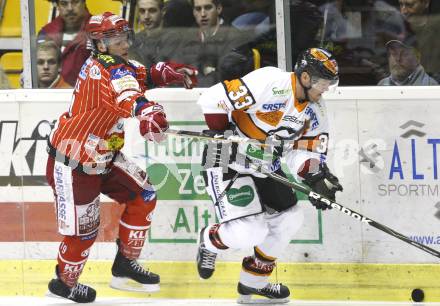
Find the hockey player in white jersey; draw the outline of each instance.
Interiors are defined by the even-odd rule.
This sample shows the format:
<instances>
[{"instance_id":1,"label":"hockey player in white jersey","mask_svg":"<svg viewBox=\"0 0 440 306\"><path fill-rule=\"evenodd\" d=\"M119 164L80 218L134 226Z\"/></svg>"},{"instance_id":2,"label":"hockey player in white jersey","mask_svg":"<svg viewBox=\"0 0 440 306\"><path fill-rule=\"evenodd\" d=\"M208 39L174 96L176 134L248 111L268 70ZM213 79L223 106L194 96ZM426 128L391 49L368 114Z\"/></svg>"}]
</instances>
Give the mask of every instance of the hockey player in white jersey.
<instances>
[{"instance_id":1,"label":"hockey player in white jersey","mask_svg":"<svg viewBox=\"0 0 440 306\"><path fill-rule=\"evenodd\" d=\"M329 52L323 49L311 48L299 55L294 72L286 72L274 67L265 67L254 71L239 79L219 83L206 90L198 101L210 130L244 138L257 140L272 144L268 146L255 145L255 142L242 142L237 145L211 144L205 148L203 161L206 189L214 204L219 223L209 225L200 231L197 259L198 272L201 278L208 279L214 274L216 255L228 249L247 249L253 246L254 252L243 259L238 285L239 303L253 303L252 295L263 296L265 302L274 303L288 302L290 294L288 287L280 283L269 283L269 278L279 257L303 222L303 214L293 190L249 167L249 163L260 165L273 172L285 176L281 168L280 157L284 155L290 172L298 180L306 184L314 191L334 201L336 191L342 191L342 187L326 165L326 158L328 139L328 128L325 106L320 96L326 91L336 89L339 80L337 63ZM326 209L327 205L313 199L309 199L317 209Z\"/></svg>"}]
</instances>

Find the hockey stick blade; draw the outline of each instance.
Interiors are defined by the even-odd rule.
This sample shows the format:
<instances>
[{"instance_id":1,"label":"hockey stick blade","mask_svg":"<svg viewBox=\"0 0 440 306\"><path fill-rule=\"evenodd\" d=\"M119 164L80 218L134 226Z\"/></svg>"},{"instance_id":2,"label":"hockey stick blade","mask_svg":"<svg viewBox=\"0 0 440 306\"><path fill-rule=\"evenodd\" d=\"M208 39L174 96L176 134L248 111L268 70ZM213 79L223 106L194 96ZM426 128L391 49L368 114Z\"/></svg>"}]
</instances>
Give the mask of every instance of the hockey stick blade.
<instances>
[{"instance_id":1,"label":"hockey stick blade","mask_svg":"<svg viewBox=\"0 0 440 306\"><path fill-rule=\"evenodd\" d=\"M266 175L271 178L291 188L292 188L326 204L334 209L339 211L353 218L362 223L367 224L392 236L403 241L428 253L436 257L440 258L440 252L427 246L420 243L412 240L408 237L398 232L363 215L355 211L335 202L328 199L319 194L312 191L308 188L296 182L291 181L275 173L268 171L252 162L249 158L245 157L254 170Z\"/></svg>"}]
</instances>

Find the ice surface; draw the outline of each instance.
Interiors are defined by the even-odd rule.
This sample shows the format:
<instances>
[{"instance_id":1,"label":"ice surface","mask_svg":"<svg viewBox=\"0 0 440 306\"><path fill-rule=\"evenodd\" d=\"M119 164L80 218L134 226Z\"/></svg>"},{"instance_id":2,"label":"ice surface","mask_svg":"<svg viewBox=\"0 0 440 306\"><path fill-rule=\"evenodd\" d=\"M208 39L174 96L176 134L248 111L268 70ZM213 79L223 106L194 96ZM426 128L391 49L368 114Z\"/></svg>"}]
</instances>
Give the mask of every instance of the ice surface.
<instances>
[{"instance_id":1,"label":"ice surface","mask_svg":"<svg viewBox=\"0 0 440 306\"><path fill-rule=\"evenodd\" d=\"M150 299L128 298L96 298L98 299L94 302L86 305L114 306L198 306L220 306L239 305L233 300L217 300L195 299ZM299 306L440 306L440 303L404 303L382 302L332 301L302 301L294 300L289 303L280 305ZM47 306L45 305L58 306L85 305L87 304L77 304L73 302L62 299L47 297L0 297L0 306Z\"/></svg>"}]
</instances>

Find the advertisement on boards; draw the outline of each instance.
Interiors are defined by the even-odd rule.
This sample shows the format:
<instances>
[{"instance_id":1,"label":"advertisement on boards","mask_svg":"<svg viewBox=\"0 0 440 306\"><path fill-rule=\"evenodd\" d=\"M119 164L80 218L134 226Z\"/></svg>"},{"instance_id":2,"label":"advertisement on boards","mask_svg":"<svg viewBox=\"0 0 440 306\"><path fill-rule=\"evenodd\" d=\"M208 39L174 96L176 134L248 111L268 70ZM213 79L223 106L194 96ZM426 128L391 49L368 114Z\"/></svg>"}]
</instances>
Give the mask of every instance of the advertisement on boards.
<instances>
[{"instance_id":1,"label":"advertisement on boards","mask_svg":"<svg viewBox=\"0 0 440 306\"><path fill-rule=\"evenodd\" d=\"M440 111L437 100L425 100L423 109L410 99L391 100L328 99L327 103L330 127L329 167L339 178L345 190L336 197L338 202L423 244L436 248L440 242L438 226L440 210L437 161L439 137L434 114ZM9 99L3 102L0 117L0 208L5 219L25 218L21 228L7 229L9 241L57 241L53 210L53 195L45 180L47 137L57 117L68 108L69 93L54 95L46 91L44 96ZM212 204L206 193L202 176L201 158L204 142L194 138L171 136L159 144L144 141L139 135L135 120L127 120L124 152L147 170L158 192L159 201L148 240L156 249L152 258L168 260L193 260L198 230L207 224L216 221ZM299 261L347 262L432 262L433 257L397 239L336 211L317 212L302 195L300 203L305 212L305 221L283 256L286 260ZM182 95L163 91L153 93L154 100L163 104L173 129L200 131L205 129L202 115L195 102L200 92ZM103 222L109 229L116 226L114 219ZM102 197L103 206L111 209L110 199ZM100 241L113 241L115 230ZM183 247L188 248L188 252L173 252ZM235 259L236 255L232 254L224 259ZM236 190L234 195L240 196L240 190ZM14 236L13 231L21 232Z\"/></svg>"}]
</instances>

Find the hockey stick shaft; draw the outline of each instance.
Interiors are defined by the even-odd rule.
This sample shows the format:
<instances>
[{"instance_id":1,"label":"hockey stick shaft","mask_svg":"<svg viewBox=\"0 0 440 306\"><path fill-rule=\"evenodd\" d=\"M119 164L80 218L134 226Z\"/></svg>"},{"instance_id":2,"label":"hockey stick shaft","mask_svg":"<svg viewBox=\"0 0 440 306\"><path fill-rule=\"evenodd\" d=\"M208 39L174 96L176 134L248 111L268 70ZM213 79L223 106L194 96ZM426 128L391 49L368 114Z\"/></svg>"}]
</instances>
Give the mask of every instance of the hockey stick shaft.
<instances>
[{"instance_id":1,"label":"hockey stick shaft","mask_svg":"<svg viewBox=\"0 0 440 306\"><path fill-rule=\"evenodd\" d=\"M326 204L331 207L351 217L364 224L367 224L392 236L403 241L428 253L436 257L440 258L440 252L427 246L412 240L408 237L398 232L363 215L338 203L337 203L326 198L319 194L312 191L308 188L296 182L291 181L275 173L273 173L255 164L248 158L247 159L249 162L253 169L268 176L269 177L283 184L307 195Z\"/></svg>"},{"instance_id":2,"label":"hockey stick shaft","mask_svg":"<svg viewBox=\"0 0 440 306\"><path fill-rule=\"evenodd\" d=\"M215 201L214 206L219 206L219 205L223 198L225 196L232 186L237 179L239 175L239 172L236 172L236 173L232 179L230 180L228 184L224 189L218 196L216 202Z\"/></svg>"},{"instance_id":3,"label":"hockey stick shaft","mask_svg":"<svg viewBox=\"0 0 440 306\"><path fill-rule=\"evenodd\" d=\"M276 142L270 144L268 143L261 142L257 140L244 137L240 137L235 135L232 137L225 137L225 135L221 133L214 134L216 133L209 134L202 132L182 130L171 129L167 129L164 133L166 134L178 136L182 137L197 138L212 141L242 143L248 143L253 144L264 147L277 145Z\"/></svg>"}]
</instances>

